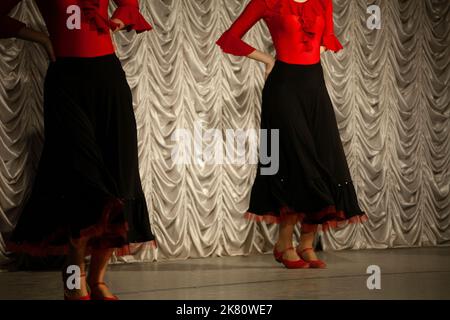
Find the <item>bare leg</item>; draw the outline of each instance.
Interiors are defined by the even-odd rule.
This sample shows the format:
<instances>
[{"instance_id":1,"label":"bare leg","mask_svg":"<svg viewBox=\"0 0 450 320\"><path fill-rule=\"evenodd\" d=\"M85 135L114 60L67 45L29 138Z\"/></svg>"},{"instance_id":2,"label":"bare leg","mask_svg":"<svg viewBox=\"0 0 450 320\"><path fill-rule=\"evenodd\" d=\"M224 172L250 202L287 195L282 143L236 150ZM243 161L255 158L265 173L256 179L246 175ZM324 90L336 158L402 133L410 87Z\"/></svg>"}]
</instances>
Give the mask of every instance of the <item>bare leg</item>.
<instances>
[{"instance_id":1,"label":"bare leg","mask_svg":"<svg viewBox=\"0 0 450 320\"><path fill-rule=\"evenodd\" d=\"M303 250L307 248L314 248L313 246L315 238L315 234L314 232L304 233L302 231L300 239L300 243L297 249L297 251L301 252ZM316 260L318 259L314 251L312 250L307 250L309 251L305 251L302 255L307 261L312 260Z\"/></svg>"},{"instance_id":2,"label":"bare leg","mask_svg":"<svg viewBox=\"0 0 450 320\"><path fill-rule=\"evenodd\" d=\"M86 247L88 239L84 238L82 239L72 239L69 247L69 251L67 256L66 265L62 271L65 293L69 298L74 298L74 299L87 296L88 294L85 273L86 275L85 257ZM80 280L80 289L69 289L66 282L68 277L72 274L67 272L67 266L79 266L81 275Z\"/></svg>"},{"instance_id":3,"label":"bare leg","mask_svg":"<svg viewBox=\"0 0 450 320\"><path fill-rule=\"evenodd\" d=\"M114 296L110 291L108 287L104 284L104 280L108 265L110 259L114 250L115 249L103 249L101 250L95 250L92 252L90 266L89 271L88 283L90 284L91 290L95 295L102 297L109 298L113 298Z\"/></svg>"},{"instance_id":4,"label":"bare leg","mask_svg":"<svg viewBox=\"0 0 450 320\"><path fill-rule=\"evenodd\" d=\"M299 257L295 251L296 250L292 250L284 251L294 245L292 240L294 232L294 228L298 221L298 216L295 214L287 214L282 217L279 229L279 238L275 246L278 252L284 252L283 258L287 260L295 261L299 260Z\"/></svg>"}]
</instances>

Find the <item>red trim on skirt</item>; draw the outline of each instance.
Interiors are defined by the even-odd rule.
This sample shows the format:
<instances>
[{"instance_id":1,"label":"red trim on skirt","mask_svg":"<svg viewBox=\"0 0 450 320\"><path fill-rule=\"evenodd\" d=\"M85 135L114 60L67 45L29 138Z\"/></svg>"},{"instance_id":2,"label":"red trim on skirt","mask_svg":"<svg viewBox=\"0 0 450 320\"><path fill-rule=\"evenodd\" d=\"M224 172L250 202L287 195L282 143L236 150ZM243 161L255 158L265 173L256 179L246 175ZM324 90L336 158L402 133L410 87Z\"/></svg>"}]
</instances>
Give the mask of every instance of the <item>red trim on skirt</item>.
<instances>
[{"instance_id":1,"label":"red trim on skirt","mask_svg":"<svg viewBox=\"0 0 450 320\"><path fill-rule=\"evenodd\" d=\"M116 256L122 256L132 254L132 244L128 243L119 247L117 245L117 239L126 239L129 228L126 222L119 224L111 224L110 222L114 215L123 210L124 203L121 199L115 198L110 198L104 207L100 221L96 224L88 227L80 231L80 238L89 238L86 250L85 256L89 256L93 250L100 249L115 249ZM58 245L49 244L56 239L65 236L70 232L65 228L60 228L44 240L39 243L21 242L23 243L8 242L6 247L8 251L19 253L25 253L34 256L42 257L43 256L56 256L67 255L69 250L69 243ZM157 243L153 240L145 243L156 249Z\"/></svg>"},{"instance_id":2,"label":"red trim on skirt","mask_svg":"<svg viewBox=\"0 0 450 320\"><path fill-rule=\"evenodd\" d=\"M268 224L279 224L282 222L285 215L294 214L298 214L298 219L297 223L300 222L302 231L309 233L310 232L316 232L320 230L326 232L330 230L345 226L349 224L363 223L369 220L369 219L366 213L354 216L350 218L346 218L345 212L341 210L336 210L336 206L329 206L316 213L307 214L302 212L298 212L286 206L285 206L280 209L280 213L268 212L263 215L258 215L254 213L248 212L245 213L245 218L252 221L260 222L264 222ZM309 215L313 215L315 219L320 220L329 217L329 220L320 224L308 223Z\"/></svg>"}]
</instances>

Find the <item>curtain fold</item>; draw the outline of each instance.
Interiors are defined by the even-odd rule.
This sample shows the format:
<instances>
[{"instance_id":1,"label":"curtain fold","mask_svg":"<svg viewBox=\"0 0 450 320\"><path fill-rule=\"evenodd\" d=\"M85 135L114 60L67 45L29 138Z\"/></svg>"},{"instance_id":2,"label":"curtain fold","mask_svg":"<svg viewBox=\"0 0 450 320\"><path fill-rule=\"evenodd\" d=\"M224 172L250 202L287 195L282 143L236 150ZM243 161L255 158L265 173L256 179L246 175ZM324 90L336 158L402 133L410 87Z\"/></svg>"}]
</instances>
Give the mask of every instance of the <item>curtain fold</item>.
<instances>
[{"instance_id":1,"label":"curtain fold","mask_svg":"<svg viewBox=\"0 0 450 320\"><path fill-rule=\"evenodd\" d=\"M335 31L345 48L338 54L324 53L322 62L350 167L362 208L368 213L370 220L366 225L353 225L322 235L323 249L350 249L450 245L450 177L449 20L450 4L449 0L404 0L386 1L334 0ZM244 217L256 168L252 165L177 165L170 160L176 129L185 129L193 133L197 128L225 130L258 128L264 68L256 62L223 54L214 43L244 8L245 0L140 0L142 12L153 25L154 31L142 34L122 33L114 35L118 51L133 92L139 137L141 175L149 206L153 230L157 236L158 251L140 245L132 257L115 258L116 262L161 259L181 259L219 255L239 255L270 250L277 234L277 226L247 221ZM0 264L9 261L3 244L16 222L33 180L43 141L42 89L47 63L44 51L37 45L11 39L0 42ZM43 22L33 1L24 0L12 14L30 25L43 30ZM260 23L245 38L255 47L274 53L266 26ZM366 23L368 18L367 7L373 3L381 7L381 30L368 30ZM213 148L211 142L205 142L204 149Z\"/></svg>"}]
</instances>

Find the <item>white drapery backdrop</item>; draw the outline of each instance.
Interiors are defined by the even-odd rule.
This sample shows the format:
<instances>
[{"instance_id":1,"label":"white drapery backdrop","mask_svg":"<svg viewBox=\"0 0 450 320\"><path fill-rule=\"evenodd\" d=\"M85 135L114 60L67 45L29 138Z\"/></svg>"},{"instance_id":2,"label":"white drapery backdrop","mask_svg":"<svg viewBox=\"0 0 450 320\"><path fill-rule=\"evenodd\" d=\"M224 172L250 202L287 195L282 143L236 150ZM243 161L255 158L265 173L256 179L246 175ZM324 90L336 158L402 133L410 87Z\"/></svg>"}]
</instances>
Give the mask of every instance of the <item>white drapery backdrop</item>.
<instances>
[{"instance_id":1,"label":"white drapery backdrop","mask_svg":"<svg viewBox=\"0 0 450 320\"><path fill-rule=\"evenodd\" d=\"M324 249L349 249L448 245L450 241L450 174L449 23L450 2L446 0L404 0L386 1L334 0L335 30L345 49L338 54L324 53L323 62L330 95L334 103L341 134L362 208L368 213L370 221L364 225L353 225L328 233L322 237ZM183 166L172 164L171 154L174 143L171 138L176 129L187 129L193 131L196 123L201 123L204 129L215 128L221 130L258 128L263 77L263 67L254 61L224 55L214 43L242 10L248 0L140 0L143 13L152 22L155 31L140 35L122 33L115 36L118 51L133 91L139 138L141 175L150 210L152 226L158 242L158 250L143 246L137 249L135 255L119 260L136 261L159 259L179 259L220 255L239 255L270 250L277 231L276 226L247 221L244 217L256 168L251 165ZM9 261L4 242L16 223L33 178L43 142L42 89L47 63L45 53L36 45L12 39L0 41L0 232L0 262ZM38 29L46 29L32 0L24 0L12 14ZM260 49L273 52L270 37L264 25L260 24L250 31L246 39ZM369 30L366 25L367 7L372 4L380 5L382 17L380 30Z\"/></svg>"}]
</instances>

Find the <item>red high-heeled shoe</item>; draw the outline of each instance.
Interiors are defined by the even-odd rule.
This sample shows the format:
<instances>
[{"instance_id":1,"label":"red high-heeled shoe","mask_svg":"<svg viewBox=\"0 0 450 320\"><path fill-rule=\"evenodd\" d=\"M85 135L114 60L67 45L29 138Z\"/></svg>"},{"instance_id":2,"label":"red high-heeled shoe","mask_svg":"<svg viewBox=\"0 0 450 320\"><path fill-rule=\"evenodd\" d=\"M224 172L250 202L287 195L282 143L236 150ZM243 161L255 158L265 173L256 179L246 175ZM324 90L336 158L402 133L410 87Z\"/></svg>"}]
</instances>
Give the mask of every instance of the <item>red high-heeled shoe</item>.
<instances>
[{"instance_id":1,"label":"red high-heeled shoe","mask_svg":"<svg viewBox=\"0 0 450 320\"><path fill-rule=\"evenodd\" d=\"M91 297L89 293L87 295L79 297L72 297L67 294L66 285L65 280L64 283L64 300L67 301L86 301L91 300ZM86 277L86 274L84 273L79 276L81 277Z\"/></svg>"},{"instance_id":2,"label":"red high-heeled shoe","mask_svg":"<svg viewBox=\"0 0 450 320\"><path fill-rule=\"evenodd\" d=\"M274 257L277 262L281 263L282 261L282 259L283 253L278 251L276 248L277 247L274 247L273 252Z\"/></svg>"},{"instance_id":3,"label":"red high-heeled shoe","mask_svg":"<svg viewBox=\"0 0 450 320\"><path fill-rule=\"evenodd\" d=\"M308 251L314 251L314 249L312 248L306 248L302 250L297 250L297 254L303 259L310 264L310 268L316 268L323 269L327 266L325 262L321 260L317 259L318 260L308 260L304 258L303 254Z\"/></svg>"},{"instance_id":4,"label":"red high-heeled shoe","mask_svg":"<svg viewBox=\"0 0 450 320\"><path fill-rule=\"evenodd\" d=\"M91 298L93 300L112 301L116 301L120 299L117 296L113 295L113 297L106 297L96 294L94 291L91 291ZM94 288L98 288L100 286L107 286L106 283L102 282L96 282L98 283L89 284L91 290Z\"/></svg>"},{"instance_id":5,"label":"red high-heeled shoe","mask_svg":"<svg viewBox=\"0 0 450 320\"><path fill-rule=\"evenodd\" d=\"M278 252L275 248L274 251L274 255L276 260L284 265L286 268L291 269L302 269L309 268L309 263L305 262L301 257L299 260L291 261L293 260L288 260L283 258L284 253L290 250L296 250L292 247L290 247L283 251L284 252Z\"/></svg>"}]
</instances>

